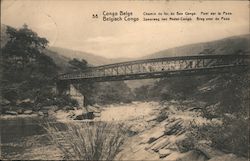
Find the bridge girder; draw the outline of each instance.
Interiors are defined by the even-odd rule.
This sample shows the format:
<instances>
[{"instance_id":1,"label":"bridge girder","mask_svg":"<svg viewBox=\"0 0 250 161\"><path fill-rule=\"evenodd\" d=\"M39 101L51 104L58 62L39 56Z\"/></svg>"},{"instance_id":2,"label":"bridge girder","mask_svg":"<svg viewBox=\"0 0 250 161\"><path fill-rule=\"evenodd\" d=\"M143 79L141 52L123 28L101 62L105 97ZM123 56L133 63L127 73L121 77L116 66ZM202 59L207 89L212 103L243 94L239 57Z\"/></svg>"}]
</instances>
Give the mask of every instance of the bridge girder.
<instances>
[{"instance_id":1,"label":"bridge girder","mask_svg":"<svg viewBox=\"0 0 250 161\"><path fill-rule=\"evenodd\" d=\"M133 61L113 64L112 64L95 67L93 67L81 72L69 73L58 76L59 81L77 82L80 81L99 81L97 82L106 81L110 81L129 80L138 79L157 78L174 76L181 75L193 75L197 74L218 73L232 71L233 69L237 69L244 70L248 68L249 62L249 55L200 55L196 56L170 57L162 58Z\"/></svg>"}]
</instances>

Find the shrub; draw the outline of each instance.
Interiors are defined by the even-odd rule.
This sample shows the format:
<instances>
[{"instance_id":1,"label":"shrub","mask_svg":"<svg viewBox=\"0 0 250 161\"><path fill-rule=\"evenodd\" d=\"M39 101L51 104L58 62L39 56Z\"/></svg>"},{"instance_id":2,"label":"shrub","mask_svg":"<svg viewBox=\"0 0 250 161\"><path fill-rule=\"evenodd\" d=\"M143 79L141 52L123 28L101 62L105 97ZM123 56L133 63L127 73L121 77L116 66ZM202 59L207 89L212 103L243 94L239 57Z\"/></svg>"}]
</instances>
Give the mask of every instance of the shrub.
<instances>
[{"instance_id":1,"label":"shrub","mask_svg":"<svg viewBox=\"0 0 250 161\"><path fill-rule=\"evenodd\" d=\"M194 149L195 145L194 146L195 142L195 141L193 137L190 136L192 135L188 135L188 137L183 139L176 142L176 144L178 148L181 153L187 152Z\"/></svg>"},{"instance_id":2,"label":"shrub","mask_svg":"<svg viewBox=\"0 0 250 161\"><path fill-rule=\"evenodd\" d=\"M121 125L104 123L102 122L96 122L91 125L91 123L83 123L79 124L75 123L74 124L70 123L65 124L67 130L63 131L60 131L59 128L54 125L49 124L44 128L48 131L50 138L64 154L64 159L77 160L113 160L116 155L119 151L122 144L125 138L125 131L123 130Z\"/></svg>"},{"instance_id":3,"label":"shrub","mask_svg":"<svg viewBox=\"0 0 250 161\"><path fill-rule=\"evenodd\" d=\"M193 127L192 133L193 134L188 137L197 141L200 140L206 140L209 142L211 142L211 146L218 149L223 151L226 152L234 153L234 154L247 157L248 153L249 134L248 127L249 120L239 116L240 117L224 117L223 123L221 125L219 124L209 124L199 127L197 127L199 126Z\"/></svg>"}]
</instances>

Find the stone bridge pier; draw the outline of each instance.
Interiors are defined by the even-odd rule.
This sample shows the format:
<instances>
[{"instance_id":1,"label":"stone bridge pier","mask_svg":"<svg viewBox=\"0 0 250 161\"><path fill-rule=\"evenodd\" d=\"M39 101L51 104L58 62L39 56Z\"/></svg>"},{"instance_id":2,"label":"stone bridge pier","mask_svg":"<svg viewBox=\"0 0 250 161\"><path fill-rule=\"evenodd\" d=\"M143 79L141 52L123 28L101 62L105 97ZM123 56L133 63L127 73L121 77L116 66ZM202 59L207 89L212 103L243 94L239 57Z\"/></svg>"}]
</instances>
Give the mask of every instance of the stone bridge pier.
<instances>
[{"instance_id":1,"label":"stone bridge pier","mask_svg":"<svg viewBox=\"0 0 250 161\"><path fill-rule=\"evenodd\" d=\"M74 85L66 81L57 81L56 84L56 93L59 95L69 95L70 97L71 98L77 101L79 106L80 107L84 107L85 105L85 101L84 101L85 99L84 94L83 96L77 88L75 88L79 85L78 84L74 84Z\"/></svg>"},{"instance_id":2,"label":"stone bridge pier","mask_svg":"<svg viewBox=\"0 0 250 161\"><path fill-rule=\"evenodd\" d=\"M70 84L66 81L57 81L56 84L56 94L59 95L65 95L69 92L70 88Z\"/></svg>"}]
</instances>

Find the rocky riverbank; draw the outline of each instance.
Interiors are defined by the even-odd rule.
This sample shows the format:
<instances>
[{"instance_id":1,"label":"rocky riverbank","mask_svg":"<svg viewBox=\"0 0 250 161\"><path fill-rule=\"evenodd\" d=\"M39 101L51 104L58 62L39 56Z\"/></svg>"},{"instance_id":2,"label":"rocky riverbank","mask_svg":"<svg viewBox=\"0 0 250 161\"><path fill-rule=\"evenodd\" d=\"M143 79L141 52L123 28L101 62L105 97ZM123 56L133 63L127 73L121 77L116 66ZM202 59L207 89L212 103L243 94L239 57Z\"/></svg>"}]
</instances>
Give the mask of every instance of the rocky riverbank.
<instances>
[{"instance_id":1,"label":"rocky riverbank","mask_svg":"<svg viewBox=\"0 0 250 161\"><path fill-rule=\"evenodd\" d=\"M171 101L167 102L135 102L128 104L121 104L102 106L89 106L86 108L67 110L52 108L48 111L48 117L56 118L57 121L65 123L70 122L76 122L89 120L94 121L112 122L124 124L129 131L129 136L124 143L119 154L116 156L116 160L162 160L185 161L247 161L247 158L239 157L231 153L223 152L217 149L212 148L209 141L205 139L198 142L191 140L189 136L193 126L201 126L211 124L221 124L221 120L216 119L208 120L201 116L200 107L203 107L202 102L187 101L182 103L175 101ZM9 115L1 116L2 118L25 117L37 117L39 110L37 113L27 114ZM82 118L88 111L94 115L93 119L86 119ZM47 147L53 147L57 152L57 159L60 159L62 153L53 145ZM38 159L44 159L40 153L35 157ZM27 157L32 159L32 156Z\"/></svg>"},{"instance_id":2,"label":"rocky riverbank","mask_svg":"<svg viewBox=\"0 0 250 161\"><path fill-rule=\"evenodd\" d=\"M7 155L7 152L3 156L4 159L20 159L24 160L37 159L54 159L59 160L63 159L63 154L57 146L51 142L45 142L45 140L48 140L46 132L41 135L40 131L42 130L41 123L43 123L43 119L48 120L47 118L54 118L60 123L78 123L84 121L88 121L91 119L78 120L74 120L79 116L86 112L86 109L64 110L60 109L56 111L48 111L49 116L37 117L37 112L29 115L22 114L14 115L7 115L1 116L1 118L5 117L4 121L11 125L14 123L15 125L4 129L6 130L11 129L13 130L15 126L19 131L20 129L24 132L17 131L17 136L27 133L21 129L28 129L28 133L32 133L33 134L26 137L20 137L21 143L17 144L15 142L1 145L6 152L10 146L19 153ZM91 121L103 121L112 123L115 122L123 124L123 123L130 127L131 131L138 132L143 131L146 126L146 120L151 118L154 112L154 108L159 103L153 102L134 102L129 104L114 104L101 107L95 106L89 106L88 110L93 112L95 116ZM28 128L35 127L37 131L33 131ZM51 120L54 124L54 119L48 119ZM16 125L16 121L21 124ZM20 152L18 147L22 147ZM28 117L36 117L31 119ZM25 117L20 119L19 117ZM130 134L134 134L133 132Z\"/></svg>"},{"instance_id":3,"label":"rocky riverbank","mask_svg":"<svg viewBox=\"0 0 250 161\"><path fill-rule=\"evenodd\" d=\"M65 117L73 113L75 115L79 115L87 112L85 108L71 107L67 106L63 107L51 106L45 106L43 107L42 107L38 110L29 109L27 110L23 109L7 110L3 112L2 113L0 116L1 119L8 119L17 118L36 117L46 117L44 118L51 117L56 117L54 118L61 117ZM96 108L94 107L88 107L91 109Z\"/></svg>"},{"instance_id":4,"label":"rocky riverbank","mask_svg":"<svg viewBox=\"0 0 250 161\"><path fill-rule=\"evenodd\" d=\"M149 119L144 120L146 125L144 129L139 132L135 135L129 138L123 146L122 151L117 155L116 160L160 160L183 161L247 161L247 158L239 157L231 153L228 154L217 149L212 148L209 141L205 137L202 141L196 142L195 140L191 140L190 137L193 126L201 126L211 124L221 124L220 120L212 119L214 120L208 120L202 117L197 107L203 103L193 102L185 102L181 103L173 101L158 104L158 105L154 113L155 115Z\"/></svg>"}]
</instances>

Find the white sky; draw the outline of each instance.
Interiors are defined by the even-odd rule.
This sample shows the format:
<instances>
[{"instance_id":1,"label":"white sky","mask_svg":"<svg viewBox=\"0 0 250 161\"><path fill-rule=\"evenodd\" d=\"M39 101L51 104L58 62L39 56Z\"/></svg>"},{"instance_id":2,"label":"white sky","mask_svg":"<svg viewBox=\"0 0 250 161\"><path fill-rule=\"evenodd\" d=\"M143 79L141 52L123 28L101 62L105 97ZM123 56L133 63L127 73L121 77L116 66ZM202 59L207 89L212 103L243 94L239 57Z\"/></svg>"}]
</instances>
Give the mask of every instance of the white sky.
<instances>
[{"instance_id":1,"label":"white sky","mask_svg":"<svg viewBox=\"0 0 250 161\"><path fill-rule=\"evenodd\" d=\"M1 0L1 23L15 27L20 27L25 23L42 37L46 37L50 42L50 46L55 46L88 52L103 56L110 58L125 57L138 57L147 55L165 49L192 43L210 41L231 36L245 34L249 33L249 1L186 1L174 2L164 1L84 1L76 0L72 1L68 0L14 0ZM142 21L138 23L120 22L111 23L102 21L101 19L92 19L92 14L97 13L100 17L103 11L132 11L137 16L141 16L144 11L174 11L194 11L198 12L203 11L228 11L233 13L231 21L227 22L144 22Z\"/></svg>"}]
</instances>

